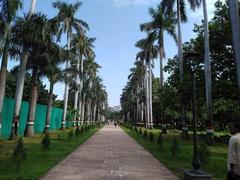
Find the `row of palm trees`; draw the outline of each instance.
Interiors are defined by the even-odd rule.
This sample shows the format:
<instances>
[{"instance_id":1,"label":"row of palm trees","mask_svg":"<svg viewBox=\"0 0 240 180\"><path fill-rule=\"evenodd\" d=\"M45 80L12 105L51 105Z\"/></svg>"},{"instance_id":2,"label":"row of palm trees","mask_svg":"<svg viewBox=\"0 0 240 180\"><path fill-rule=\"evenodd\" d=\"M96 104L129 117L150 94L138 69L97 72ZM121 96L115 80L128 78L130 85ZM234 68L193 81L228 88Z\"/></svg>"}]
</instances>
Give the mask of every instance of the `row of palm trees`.
<instances>
[{"instance_id":1,"label":"row of palm trees","mask_svg":"<svg viewBox=\"0 0 240 180\"><path fill-rule=\"evenodd\" d=\"M135 104L136 118L138 122L143 122L143 117L145 117L146 126L152 128L152 74L153 60L159 56L160 64L160 87L163 87L164 80L163 73L163 59L165 58L164 37L164 33L166 32L176 41L178 48L179 73L180 82L183 82L184 69L183 64L183 49L182 36L181 23L187 21L186 9L188 4L193 11L200 7L201 3L203 6L204 28L204 53L205 79L207 116L208 124L207 130L211 135L213 132L213 118L212 87L212 83L209 44L209 40L208 17L206 0L162 0L156 9L150 8L149 13L152 19L151 21L140 25L141 31L147 32L147 38L140 40L136 43L136 47L140 48L140 51L137 55L137 61L135 64L135 68L131 69L132 72L127 85L123 90L121 98L121 103L127 110L130 102L134 104ZM230 12L232 24L234 46L236 57L236 64L238 68L238 81L240 81L240 64L240 57L238 52L240 48L239 37L240 24L239 23L238 0L229 1ZM186 122L186 109L182 98L181 111L181 116L183 128L183 132L188 130ZM161 102L161 119L163 119L163 114L164 104ZM136 100L131 102L128 97L128 96L132 94ZM142 96L145 92L145 96L142 101ZM138 76L139 81L134 80ZM139 72L139 68L144 70ZM175 30L175 29L177 29L177 34ZM240 82L238 86L240 88ZM127 104L126 100L129 101Z\"/></svg>"},{"instance_id":2,"label":"row of palm trees","mask_svg":"<svg viewBox=\"0 0 240 180\"><path fill-rule=\"evenodd\" d=\"M5 93L7 65L9 57L19 60L21 64L16 68L18 69L17 84L15 97L15 101L11 139L17 135L17 129L19 122L19 116L22 99L25 75L27 70L31 73L32 79L31 96L27 123L25 133L28 137L34 135L34 123L38 89L38 79L46 76L50 83L49 92L49 99L45 127L45 131L49 131L53 97L54 85L59 81L63 81L65 85L64 92L64 102L62 124L61 129L65 129L68 106L69 87L75 93L74 102L74 124L80 125L84 120L91 122L101 118L107 99L107 94L101 78L97 74L100 67L94 60L95 56L93 49L94 38L89 38L86 33L89 29L88 24L83 20L76 18L76 14L82 3L69 4L65 2L57 1L53 2L53 7L58 10L57 15L49 20L46 15L41 13L35 13L36 0L31 0L31 6L28 14L21 17L17 17L17 12L22 6L21 0L0 0L1 9L0 24L1 42L2 46L1 49L2 61L0 79L0 126L2 122L2 116L3 102ZM67 35L67 43L66 47L61 47L60 41L63 34ZM65 68L62 69L63 63L65 63Z\"/></svg>"}]
</instances>

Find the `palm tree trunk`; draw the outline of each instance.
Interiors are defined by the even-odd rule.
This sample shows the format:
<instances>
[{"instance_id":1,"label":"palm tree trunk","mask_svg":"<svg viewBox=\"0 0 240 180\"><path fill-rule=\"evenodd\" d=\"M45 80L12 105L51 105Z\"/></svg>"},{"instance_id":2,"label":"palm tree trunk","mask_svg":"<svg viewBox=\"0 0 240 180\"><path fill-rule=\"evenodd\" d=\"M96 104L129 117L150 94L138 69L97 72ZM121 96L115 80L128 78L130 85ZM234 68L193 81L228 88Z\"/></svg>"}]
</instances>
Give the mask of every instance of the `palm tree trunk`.
<instances>
[{"instance_id":1,"label":"palm tree trunk","mask_svg":"<svg viewBox=\"0 0 240 180\"><path fill-rule=\"evenodd\" d=\"M91 122L91 99L89 99L87 105L87 123L90 124Z\"/></svg>"},{"instance_id":2,"label":"palm tree trunk","mask_svg":"<svg viewBox=\"0 0 240 180\"><path fill-rule=\"evenodd\" d=\"M28 58L28 47L25 45L23 45L23 50L19 68L18 68L17 87L16 86L15 100L14 111L12 128L11 132L10 139L14 139L17 135L17 130L19 123L19 118L20 108L22 100L24 84L25 78L26 66ZM30 10L28 14L28 19L30 19L32 15L35 11L36 4L36 0L32 0Z\"/></svg>"},{"instance_id":3,"label":"palm tree trunk","mask_svg":"<svg viewBox=\"0 0 240 180\"><path fill-rule=\"evenodd\" d=\"M10 41L6 40L4 47L2 58L2 61L0 73L0 138L1 136L2 120L2 114L4 98L5 94L6 82L6 76L7 70L8 58L9 42Z\"/></svg>"},{"instance_id":4,"label":"palm tree trunk","mask_svg":"<svg viewBox=\"0 0 240 180\"><path fill-rule=\"evenodd\" d=\"M47 109L47 113L45 125L45 129L44 131L46 134L49 130L50 126L51 115L52 107L52 102L53 92L54 84L51 80L50 82L49 97L49 99Z\"/></svg>"},{"instance_id":5,"label":"palm tree trunk","mask_svg":"<svg viewBox=\"0 0 240 180\"><path fill-rule=\"evenodd\" d=\"M23 47L23 52L21 60L20 65L18 68L17 84L15 96L14 114L13 118L13 122L11 135L10 139L14 139L15 138L17 134L17 130L19 123L19 118L20 108L22 100L23 92L25 77L26 67L28 56L28 49L25 45L25 47Z\"/></svg>"},{"instance_id":6,"label":"palm tree trunk","mask_svg":"<svg viewBox=\"0 0 240 180\"><path fill-rule=\"evenodd\" d=\"M150 109L149 104L150 106L149 101L149 69L147 63L146 66L146 125L147 129L149 127L150 119L150 113L149 109L150 111L149 107Z\"/></svg>"},{"instance_id":7,"label":"palm tree trunk","mask_svg":"<svg viewBox=\"0 0 240 180\"><path fill-rule=\"evenodd\" d=\"M96 121L96 113L97 105L98 104L94 103L93 114L93 121L97 122Z\"/></svg>"},{"instance_id":8,"label":"palm tree trunk","mask_svg":"<svg viewBox=\"0 0 240 180\"><path fill-rule=\"evenodd\" d=\"M85 119L85 103L86 95L84 92L83 97L82 106L81 119L83 123L85 122L84 117Z\"/></svg>"},{"instance_id":9,"label":"palm tree trunk","mask_svg":"<svg viewBox=\"0 0 240 180\"><path fill-rule=\"evenodd\" d=\"M180 81L182 84L184 70L183 67L183 50L182 39L181 22L181 17L180 4L180 0L177 0L177 19L178 35L178 53L179 67L180 77ZM181 107L182 125L183 135L188 129L187 130L186 118L186 111L183 97L181 97Z\"/></svg>"},{"instance_id":10,"label":"palm tree trunk","mask_svg":"<svg viewBox=\"0 0 240 180\"><path fill-rule=\"evenodd\" d=\"M206 93L207 111L207 118L209 122L209 124L207 128L208 133L213 133L213 128L214 124L213 120L212 95L212 81L211 70L210 59L209 40L209 36L208 21L207 8L206 4L206 0L203 0L204 21L204 50L205 68L205 81Z\"/></svg>"},{"instance_id":11,"label":"palm tree trunk","mask_svg":"<svg viewBox=\"0 0 240 180\"><path fill-rule=\"evenodd\" d=\"M78 119L76 120L78 120L77 124L79 127L82 123L81 117L82 109L82 81L80 80L79 95L79 100L78 105L79 103L78 108L79 108L78 111Z\"/></svg>"},{"instance_id":12,"label":"palm tree trunk","mask_svg":"<svg viewBox=\"0 0 240 180\"><path fill-rule=\"evenodd\" d=\"M149 108L150 114L149 112L150 118L149 117L150 120L150 128L153 128L153 123L152 108L152 77L151 62L149 65Z\"/></svg>"},{"instance_id":13,"label":"palm tree trunk","mask_svg":"<svg viewBox=\"0 0 240 180\"><path fill-rule=\"evenodd\" d=\"M75 91L74 104L74 109L76 112L74 114L74 119L73 123L74 121L74 127L76 124L76 122L78 118L77 119L78 114L77 113L78 105L79 91L79 87L78 90ZM78 71L76 75L76 77L77 85L80 86L79 77L80 60L78 60L77 65L77 71ZM79 125L78 123L77 125Z\"/></svg>"},{"instance_id":14,"label":"palm tree trunk","mask_svg":"<svg viewBox=\"0 0 240 180\"><path fill-rule=\"evenodd\" d=\"M233 48L235 56L235 61L237 73L237 79L239 104L240 106L240 50L239 52L240 46L240 33L239 35L240 30L240 26L239 11L239 7L238 0L228 0L229 7L230 21L231 19L232 34Z\"/></svg>"},{"instance_id":15,"label":"palm tree trunk","mask_svg":"<svg viewBox=\"0 0 240 180\"><path fill-rule=\"evenodd\" d=\"M68 73L66 73L65 82L64 97L64 105L63 112L62 123L61 130L64 130L66 126L66 118L67 112L68 102L69 86L67 78L68 78ZM67 44L68 50L70 50L71 34L71 33L68 29L67 36ZM68 69L69 65L69 60L66 60L66 69Z\"/></svg>"},{"instance_id":16,"label":"palm tree trunk","mask_svg":"<svg viewBox=\"0 0 240 180\"><path fill-rule=\"evenodd\" d=\"M34 125L35 115L37 100L38 93L37 80L37 72L33 72L32 79L32 84L30 100L29 110L27 123L25 131L25 136L30 137L34 135Z\"/></svg>"}]
</instances>

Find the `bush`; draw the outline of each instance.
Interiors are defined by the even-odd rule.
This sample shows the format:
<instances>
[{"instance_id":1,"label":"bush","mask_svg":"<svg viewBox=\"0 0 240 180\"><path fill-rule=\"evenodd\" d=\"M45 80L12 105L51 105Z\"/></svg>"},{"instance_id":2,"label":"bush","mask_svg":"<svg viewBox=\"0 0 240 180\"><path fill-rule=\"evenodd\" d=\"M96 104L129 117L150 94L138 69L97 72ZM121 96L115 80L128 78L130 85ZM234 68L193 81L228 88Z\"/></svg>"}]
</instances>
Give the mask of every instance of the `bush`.
<instances>
[{"instance_id":1,"label":"bush","mask_svg":"<svg viewBox=\"0 0 240 180\"><path fill-rule=\"evenodd\" d=\"M69 132L68 137L70 139L72 139L74 137L74 133L72 128Z\"/></svg>"},{"instance_id":2,"label":"bush","mask_svg":"<svg viewBox=\"0 0 240 180\"><path fill-rule=\"evenodd\" d=\"M154 137L153 132L150 132L149 136L149 140L150 142L154 142Z\"/></svg>"},{"instance_id":3,"label":"bush","mask_svg":"<svg viewBox=\"0 0 240 180\"><path fill-rule=\"evenodd\" d=\"M172 154L173 159L175 160L177 156L177 153L180 153L180 150L177 139L174 137L172 143L172 144L170 148L170 150Z\"/></svg>"},{"instance_id":4,"label":"bush","mask_svg":"<svg viewBox=\"0 0 240 180\"><path fill-rule=\"evenodd\" d=\"M142 135L142 129L140 127L139 132L139 134Z\"/></svg>"},{"instance_id":5,"label":"bush","mask_svg":"<svg viewBox=\"0 0 240 180\"><path fill-rule=\"evenodd\" d=\"M167 130L166 125L163 125L162 128L162 134L167 134Z\"/></svg>"},{"instance_id":6,"label":"bush","mask_svg":"<svg viewBox=\"0 0 240 180\"><path fill-rule=\"evenodd\" d=\"M85 129L84 124L82 127L81 125L81 129L80 133L83 134L85 133Z\"/></svg>"},{"instance_id":7,"label":"bush","mask_svg":"<svg viewBox=\"0 0 240 180\"><path fill-rule=\"evenodd\" d=\"M205 166L203 165L207 164L208 160L210 156L210 151L206 143L201 143L199 146L199 159L202 165Z\"/></svg>"},{"instance_id":8,"label":"bush","mask_svg":"<svg viewBox=\"0 0 240 180\"><path fill-rule=\"evenodd\" d=\"M162 150L163 150L163 138L162 133L159 133L159 135L157 143L159 145L159 149Z\"/></svg>"},{"instance_id":9,"label":"bush","mask_svg":"<svg viewBox=\"0 0 240 180\"><path fill-rule=\"evenodd\" d=\"M135 125L134 127L134 131L138 133L138 129Z\"/></svg>"},{"instance_id":10,"label":"bush","mask_svg":"<svg viewBox=\"0 0 240 180\"><path fill-rule=\"evenodd\" d=\"M57 139L60 141L63 141L64 140L64 136L60 131L57 135Z\"/></svg>"},{"instance_id":11,"label":"bush","mask_svg":"<svg viewBox=\"0 0 240 180\"><path fill-rule=\"evenodd\" d=\"M77 136L77 138L80 134L81 133L80 130L79 126L78 126L75 131L75 136Z\"/></svg>"},{"instance_id":12,"label":"bush","mask_svg":"<svg viewBox=\"0 0 240 180\"><path fill-rule=\"evenodd\" d=\"M145 130L143 134L143 138L146 139L148 138L147 130Z\"/></svg>"},{"instance_id":13,"label":"bush","mask_svg":"<svg viewBox=\"0 0 240 180\"><path fill-rule=\"evenodd\" d=\"M45 151L45 155L49 149L51 140L50 139L49 133L45 133L45 135L42 140L41 142L43 149Z\"/></svg>"},{"instance_id":14,"label":"bush","mask_svg":"<svg viewBox=\"0 0 240 180\"><path fill-rule=\"evenodd\" d=\"M26 149L24 147L24 142L22 138L19 138L17 141L16 146L13 151L11 158L14 163L15 163L16 169L18 171L22 170L21 169L21 166L23 162L26 158L27 156Z\"/></svg>"}]
</instances>

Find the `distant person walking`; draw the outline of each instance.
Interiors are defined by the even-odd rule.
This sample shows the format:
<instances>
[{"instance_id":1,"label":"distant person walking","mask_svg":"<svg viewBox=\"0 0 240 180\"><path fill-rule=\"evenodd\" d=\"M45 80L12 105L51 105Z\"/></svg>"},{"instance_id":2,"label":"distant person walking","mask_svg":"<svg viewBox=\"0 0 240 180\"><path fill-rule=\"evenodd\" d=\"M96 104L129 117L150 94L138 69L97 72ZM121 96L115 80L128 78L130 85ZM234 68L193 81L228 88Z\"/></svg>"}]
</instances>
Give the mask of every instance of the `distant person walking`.
<instances>
[{"instance_id":1,"label":"distant person walking","mask_svg":"<svg viewBox=\"0 0 240 180\"><path fill-rule=\"evenodd\" d=\"M115 129L117 125L117 122L115 120L114 123Z\"/></svg>"},{"instance_id":2,"label":"distant person walking","mask_svg":"<svg viewBox=\"0 0 240 180\"><path fill-rule=\"evenodd\" d=\"M229 141L228 152L227 166L228 168L227 180L240 180L240 120L239 116L234 116L233 120L232 121L230 132L232 135L232 136Z\"/></svg>"}]
</instances>

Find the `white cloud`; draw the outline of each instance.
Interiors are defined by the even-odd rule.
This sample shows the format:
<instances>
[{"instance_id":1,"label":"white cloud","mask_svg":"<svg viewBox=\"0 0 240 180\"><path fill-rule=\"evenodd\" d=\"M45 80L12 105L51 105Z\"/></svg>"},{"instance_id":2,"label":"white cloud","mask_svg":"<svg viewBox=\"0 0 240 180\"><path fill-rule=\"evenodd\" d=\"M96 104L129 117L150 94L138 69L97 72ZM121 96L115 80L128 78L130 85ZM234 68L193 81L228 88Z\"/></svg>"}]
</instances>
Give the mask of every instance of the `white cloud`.
<instances>
[{"instance_id":1,"label":"white cloud","mask_svg":"<svg viewBox=\"0 0 240 180\"><path fill-rule=\"evenodd\" d=\"M132 6L143 5L149 5L150 3L157 2L157 0L111 0L114 7L118 7L120 8L128 6Z\"/></svg>"}]
</instances>

